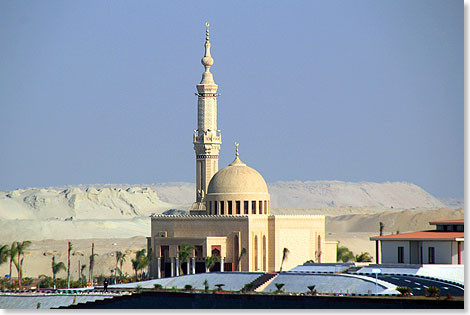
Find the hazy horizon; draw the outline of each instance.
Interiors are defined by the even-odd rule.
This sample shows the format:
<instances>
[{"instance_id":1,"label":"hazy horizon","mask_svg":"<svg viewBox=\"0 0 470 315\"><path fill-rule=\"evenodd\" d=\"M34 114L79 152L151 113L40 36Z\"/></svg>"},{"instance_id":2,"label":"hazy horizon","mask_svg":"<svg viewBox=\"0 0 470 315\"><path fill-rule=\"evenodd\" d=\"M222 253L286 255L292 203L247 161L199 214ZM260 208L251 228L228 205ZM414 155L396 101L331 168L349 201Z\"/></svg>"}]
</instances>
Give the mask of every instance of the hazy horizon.
<instances>
[{"instance_id":1,"label":"hazy horizon","mask_svg":"<svg viewBox=\"0 0 470 315\"><path fill-rule=\"evenodd\" d=\"M349 182L410 182L439 198L464 198L464 7L461 1L419 0L297 1L270 1L223 3L132 1L98 2L94 1L46 2L24 1L1 1L0 6L0 39L3 45L0 55L0 103L2 107L0 118L0 191L29 187L46 187L101 183L129 183L195 182L195 162L192 135L196 125L197 98L194 93L204 71L200 62L204 49L205 22L209 21L214 64L211 70L219 87L218 110L218 127L223 132L219 169L234 159L234 142L238 140L241 160L261 173L267 182L335 180Z\"/></svg>"}]
</instances>

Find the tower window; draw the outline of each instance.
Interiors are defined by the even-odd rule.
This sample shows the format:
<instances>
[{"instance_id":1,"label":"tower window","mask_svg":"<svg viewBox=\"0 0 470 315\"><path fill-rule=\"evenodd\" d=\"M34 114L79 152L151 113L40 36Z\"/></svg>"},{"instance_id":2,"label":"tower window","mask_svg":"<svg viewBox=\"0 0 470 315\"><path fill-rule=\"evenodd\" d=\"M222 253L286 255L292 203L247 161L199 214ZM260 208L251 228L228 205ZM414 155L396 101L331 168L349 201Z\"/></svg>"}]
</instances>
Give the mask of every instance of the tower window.
<instances>
[{"instance_id":1,"label":"tower window","mask_svg":"<svg viewBox=\"0 0 470 315\"><path fill-rule=\"evenodd\" d=\"M256 201L252 201L252 214L256 214Z\"/></svg>"},{"instance_id":2,"label":"tower window","mask_svg":"<svg viewBox=\"0 0 470 315\"><path fill-rule=\"evenodd\" d=\"M240 210L241 206L241 202L240 201L236 201L236 214L239 214L237 215L241 214L241 208Z\"/></svg>"},{"instance_id":3,"label":"tower window","mask_svg":"<svg viewBox=\"0 0 470 315\"><path fill-rule=\"evenodd\" d=\"M232 215L232 201L228 201L228 214L231 215Z\"/></svg>"},{"instance_id":4,"label":"tower window","mask_svg":"<svg viewBox=\"0 0 470 315\"><path fill-rule=\"evenodd\" d=\"M264 204L264 214L268 213L266 212L267 210L267 202L265 199Z\"/></svg>"},{"instance_id":5,"label":"tower window","mask_svg":"<svg viewBox=\"0 0 470 315\"><path fill-rule=\"evenodd\" d=\"M224 215L224 201L220 201L220 214L223 215Z\"/></svg>"},{"instance_id":6,"label":"tower window","mask_svg":"<svg viewBox=\"0 0 470 315\"><path fill-rule=\"evenodd\" d=\"M262 214L263 212L263 205L262 201L259 201L259 214Z\"/></svg>"},{"instance_id":7,"label":"tower window","mask_svg":"<svg viewBox=\"0 0 470 315\"><path fill-rule=\"evenodd\" d=\"M214 201L214 214L217 215L218 213L218 202L216 201Z\"/></svg>"},{"instance_id":8,"label":"tower window","mask_svg":"<svg viewBox=\"0 0 470 315\"><path fill-rule=\"evenodd\" d=\"M244 203L244 214L248 214L248 205L249 205L248 201L245 200Z\"/></svg>"}]
</instances>

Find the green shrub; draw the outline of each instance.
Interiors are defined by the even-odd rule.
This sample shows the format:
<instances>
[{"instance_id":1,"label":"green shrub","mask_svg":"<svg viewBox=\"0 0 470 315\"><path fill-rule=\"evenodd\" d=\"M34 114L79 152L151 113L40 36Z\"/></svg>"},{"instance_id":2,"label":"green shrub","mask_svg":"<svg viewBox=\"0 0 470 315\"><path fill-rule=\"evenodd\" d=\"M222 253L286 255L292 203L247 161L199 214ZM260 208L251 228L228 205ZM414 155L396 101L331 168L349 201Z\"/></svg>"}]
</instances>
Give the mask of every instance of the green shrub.
<instances>
[{"instance_id":1,"label":"green shrub","mask_svg":"<svg viewBox=\"0 0 470 315\"><path fill-rule=\"evenodd\" d=\"M154 289L159 290L163 289L163 286L160 284L154 284Z\"/></svg>"},{"instance_id":2,"label":"green shrub","mask_svg":"<svg viewBox=\"0 0 470 315\"><path fill-rule=\"evenodd\" d=\"M250 282L250 283L245 284L242 290L242 292L252 292L254 290L254 286L253 283Z\"/></svg>"},{"instance_id":3,"label":"green shrub","mask_svg":"<svg viewBox=\"0 0 470 315\"><path fill-rule=\"evenodd\" d=\"M410 296L412 291L413 290L409 287L397 287L396 290L401 293L399 294L402 296Z\"/></svg>"},{"instance_id":4,"label":"green shrub","mask_svg":"<svg viewBox=\"0 0 470 315\"><path fill-rule=\"evenodd\" d=\"M425 289L425 295L428 297L439 297L440 295L440 289L436 287L430 286Z\"/></svg>"},{"instance_id":5,"label":"green shrub","mask_svg":"<svg viewBox=\"0 0 470 315\"><path fill-rule=\"evenodd\" d=\"M275 283L275 285L277 289L277 290L274 292L279 293L283 292L282 287L286 284L282 283Z\"/></svg>"},{"instance_id":6,"label":"green shrub","mask_svg":"<svg viewBox=\"0 0 470 315\"><path fill-rule=\"evenodd\" d=\"M185 292L186 291L190 291L190 293L193 289L192 285L188 284L187 283L184 287Z\"/></svg>"}]
</instances>

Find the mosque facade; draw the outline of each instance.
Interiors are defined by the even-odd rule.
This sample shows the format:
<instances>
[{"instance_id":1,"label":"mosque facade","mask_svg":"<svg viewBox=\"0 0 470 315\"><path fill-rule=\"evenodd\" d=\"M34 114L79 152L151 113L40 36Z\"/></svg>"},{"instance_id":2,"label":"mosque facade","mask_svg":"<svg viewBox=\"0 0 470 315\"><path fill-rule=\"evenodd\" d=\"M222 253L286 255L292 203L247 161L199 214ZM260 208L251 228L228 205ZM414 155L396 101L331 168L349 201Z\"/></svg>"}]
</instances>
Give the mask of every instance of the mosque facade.
<instances>
[{"instance_id":1,"label":"mosque facade","mask_svg":"<svg viewBox=\"0 0 470 315\"><path fill-rule=\"evenodd\" d=\"M176 276L181 273L190 274L211 271L258 271L270 272L290 269L307 261L335 263L337 242L329 242L325 240L325 217L321 215L272 215L270 211L270 195L265 181L259 172L248 166L240 159L237 142L236 146L235 159L227 166L218 171L218 158L221 145L221 133L217 126L217 87L210 69L214 62L210 52L209 29L206 23L205 54L201 61L205 69L201 81L197 86L198 108L198 124L193 136L193 141L196 158L196 198L189 215L151 215L151 236L148 242L152 252L151 273L154 278ZM180 252L189 244L192 248L188 257L182 263ZM207 270L208 257L217 257L217 263Z\"/></svg>"}]
</instances>

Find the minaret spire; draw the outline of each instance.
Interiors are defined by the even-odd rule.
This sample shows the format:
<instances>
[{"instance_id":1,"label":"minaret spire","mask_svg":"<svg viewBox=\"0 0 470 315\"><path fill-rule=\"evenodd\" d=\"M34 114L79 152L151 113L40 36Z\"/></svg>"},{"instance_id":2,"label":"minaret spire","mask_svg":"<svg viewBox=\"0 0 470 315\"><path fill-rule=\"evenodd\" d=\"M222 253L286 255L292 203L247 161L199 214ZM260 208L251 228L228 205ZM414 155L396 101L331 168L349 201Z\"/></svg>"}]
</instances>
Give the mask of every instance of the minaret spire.
<instances>
[{"instance_id":1,"label":"minaret spire","mask_svg":"<svg viewBox=\"0 0 470 315\"><path fill-rule=\"evenodd\" d=\"M211 45L209 41L209 23L206 22L205 43L205 52L201 62L205 69L203 73L201 82L196 86L198 99L198 112L197 117L198 127L193 136L193 142L196 155L196 201L193 205L193 210L201 210L205 209L205 197L208 185L212 177L218 170L218 160L221 141L221 134L217 127L217 93L218 87L214 80L210 69L214 62L210 51Z\"/></svg>"},{"instance_id":2,"label":"minaret spire","mask_svg":"<svg viewBox=\"0 0 470 315\"><path fill-rule=\"evenodd\" d=\"M201 60L202 65L206 68L203 74L202 79L200 84L215 84L213 78L212 74L210 71L210 67L213 65L214 61L211 55L210 51L211 45L209 41L209 28L210 24L206 21L206 33L205 50L205 54L203 58Z\"/></svg>"}]
</instances>

